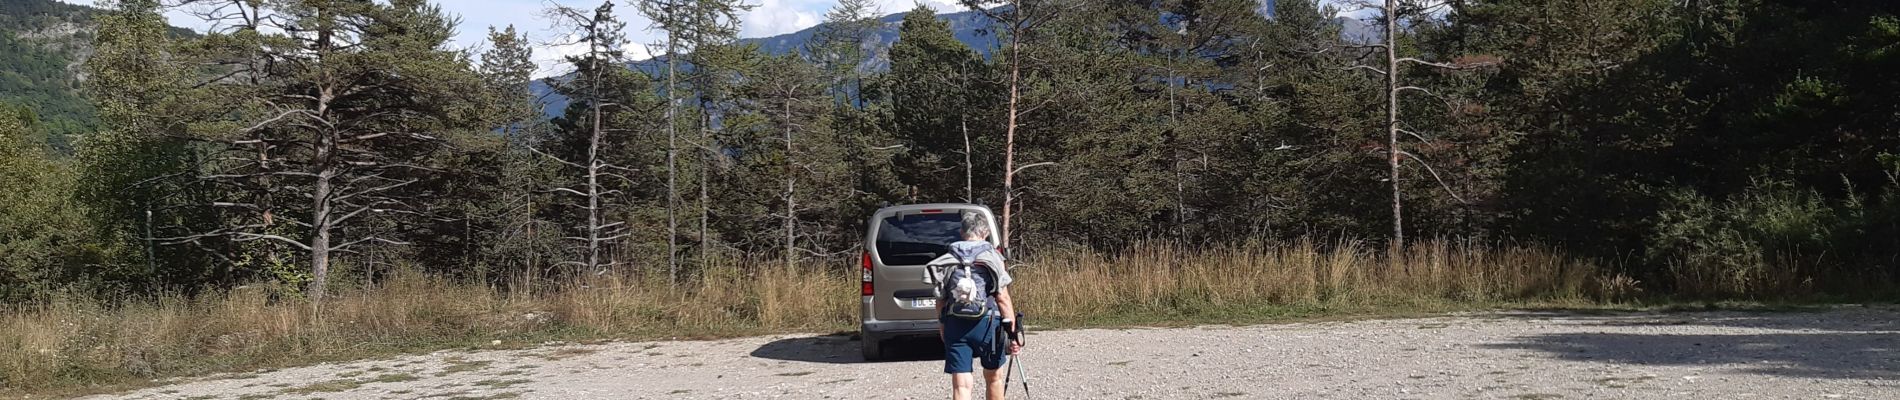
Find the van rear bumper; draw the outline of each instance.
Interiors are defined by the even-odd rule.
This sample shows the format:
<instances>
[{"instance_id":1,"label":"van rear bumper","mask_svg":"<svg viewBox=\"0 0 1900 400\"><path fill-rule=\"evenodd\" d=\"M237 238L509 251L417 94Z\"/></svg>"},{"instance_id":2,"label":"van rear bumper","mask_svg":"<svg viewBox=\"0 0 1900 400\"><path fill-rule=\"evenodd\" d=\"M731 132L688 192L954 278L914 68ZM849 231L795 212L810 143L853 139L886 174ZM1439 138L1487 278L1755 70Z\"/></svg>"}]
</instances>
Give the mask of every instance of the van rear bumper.
<instances>
[{"instance_id":1,"label":"van rear bumper","mask_svg":"<svg viewBox=\"0 0 1900 400\"><path fill-rule=\"evenodd\" d=\"M903 336L935 336L938 332L940 321L932 320L879 321L864 321L861 325L861 333L867 337L873 337L880 340Z\"/></svg>"},{"instance_id":2,"label":"van rear bumper","mask_svg":"<svg viewBox=\"0 0 1900 400\"><path fill-rule=\"evenodd\" d=\"M873 296L863 296L860 312L861 318L860 331L861 335L870 340L880 340L910 336L937 336L940 322L935 319L899 320L878 320L871 316Z\"/></svg>"}]
</instances>

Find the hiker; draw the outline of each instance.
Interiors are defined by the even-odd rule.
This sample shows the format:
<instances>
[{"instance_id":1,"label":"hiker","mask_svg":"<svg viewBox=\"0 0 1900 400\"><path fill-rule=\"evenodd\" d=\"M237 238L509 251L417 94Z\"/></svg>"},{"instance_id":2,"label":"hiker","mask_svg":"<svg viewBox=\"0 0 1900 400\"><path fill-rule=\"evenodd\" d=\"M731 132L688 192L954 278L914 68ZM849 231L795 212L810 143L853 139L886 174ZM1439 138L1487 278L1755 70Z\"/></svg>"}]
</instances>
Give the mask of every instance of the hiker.
<instances>
[{"instance_id":1,"label":"hiker","mask_svg":"<svg viewBox=\"0 0 1900 400\"><path fill-rule=\"evenodd\" d=\"M1023 343L1009 339L1018 333L1013 316L1017 315L1008 288L1012 279L1005 269L1003 257L988 240L991 230L988 221L981 213L963 212L962 217L961 241L950 244L950 253L938 258L932 265L954 265L964 262L971 263L969 280L946 279L941 283L951 287L943 291L938 302L941 338L945 347L945 372L951 375L954 400L971 400L973 396L973 359L981 359L989 400L1002 400L1005 383L1002 371L1008 355L1016 355ZM964 298L980 298L974 306L958 302L959 295ZM980 294L968 292L972 290L984 290ZM953 287L960 282L963 288Z\"/></svg>"}]
</instances>

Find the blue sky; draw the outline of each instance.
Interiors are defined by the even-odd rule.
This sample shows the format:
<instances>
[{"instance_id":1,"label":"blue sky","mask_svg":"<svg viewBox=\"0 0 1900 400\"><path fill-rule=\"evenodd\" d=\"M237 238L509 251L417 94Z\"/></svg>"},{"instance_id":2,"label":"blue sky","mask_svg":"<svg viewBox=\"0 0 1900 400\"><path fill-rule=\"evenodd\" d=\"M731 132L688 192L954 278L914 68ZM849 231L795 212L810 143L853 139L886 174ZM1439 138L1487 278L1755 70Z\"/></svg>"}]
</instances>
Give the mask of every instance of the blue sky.
<instances>
[{"instance_id":1,"label":"blue sky","mask_svg":"<svg viewBox=\"0 0 1900 400\"><path fill-rule=\"evenodd\" d=\"M432 0L447 11L462 18L455 41L458 47L478 50L483 46L488 26L502 27L512 24L528 35L538 45L534 56L542 67L537 76L557 75L566 72L557 63L563 55L578 50L577 46L561 46L550 44L562 41L561 33L550 29L550 20L544 17L543 10L553 3L591 9L602 0ZM763 37L798 31L818 24L826 11L835 4L837 0L745 0L755 8L742 17L742 37ZM628 37L634 42L625 50L635 59L648 58L647 45L657 43L660 35L648 29L649 21L641 17L622 0L617 0L622 19L628 23ZM955 0L873 0L882 15L907 11L919 4L930 6L942 12L961 10ZM199 30L207 29L207 24L192 17L184 9L172 9L166 14L173 25ZM69 3L92 5L98 0L59 0Z\"/></svg>"}]
</instances>

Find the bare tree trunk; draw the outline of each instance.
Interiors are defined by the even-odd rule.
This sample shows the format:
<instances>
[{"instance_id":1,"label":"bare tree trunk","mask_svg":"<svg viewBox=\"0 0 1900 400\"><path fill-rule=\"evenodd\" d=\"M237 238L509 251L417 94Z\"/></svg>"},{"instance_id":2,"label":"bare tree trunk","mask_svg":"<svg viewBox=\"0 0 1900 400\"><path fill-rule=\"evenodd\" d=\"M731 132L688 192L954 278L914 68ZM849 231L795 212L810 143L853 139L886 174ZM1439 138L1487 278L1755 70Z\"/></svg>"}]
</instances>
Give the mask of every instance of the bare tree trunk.
<instances>
[{"instance_id":1,"label":"bare tree trunk","mask_svg":"<svg viewBox=\"0 0 1900 400\"><path fill-rule=\"evenodd\" d=\"M314 184L313 214L314 231L309 243L313 274L309 289L309 294L313 304L320 304L325 297L330 259L329 252L331 237L331 227L329 222L331 209L329 199L332 188L331 176L335 173L327 168L324 172L319 173ZM319 150L319 157L324 157L325 150Z\"/></svg>"},{"instance_id":2,"label":"bare tree trunk","mask_svg":"<svg viewBox=\"0 0 1900 400\"><path fill-rule=\"evenodd\" d=\"M1020 86L1021 32L1011 34L1010 77L1009 85L1010 91L1007 108L1006 143L1005 151L1003 219L999 233L999 239L1007 256L1010 245L1010 232L1014 195L1014 140L1018 125Z\"/></svg>"},{"instance_id":3,"label":"bare tree trunk","mask_svg":"<svg viewBox=\"0 0 1900 400\"><path fill-rule=\"evenodd\" d=\"M786 206L784 211L785 251L786 266L788 270L794 269L796 264L795 239L796 207L795 195L797 163L794 151L792 115L792 98L783 99L782 109L783 131L785 145L786 169L784 198Z\"/></svg>"},{"instance_id":4,"label":"bare tree trunk","mask_svg":"<svg viewBox=\"0 0 1900 400\"><path fill-rule=\"evenodd\" d=\"M273 187L273 181L269 175L259 177L260 186L266 195L260 197L258 201L261 207L261 218L264 226L268 227L274 224L274 200L268 195ZM256 146L258 164L259 168L270 168L269 143L264 140L264 133L260 132L253 138L258 140ZM268 260L277 260L276 252L267 248L266 252ZM254 77L252 84L256 85Z\"/></svg>"},{"instance_id":5,"label":"bare tree trunk","mask_svg":"<svg viewBox=\"0 0 1900 400\"><path fill-rule=\"evenodd\" d=\"M708 239L710 201L708 189L710 182L708 178L715 156L709 134L711 119L710 112L706 103L702 101L701 106L702 120L700 126L700 143L699 147L702 158L702 164L699 174L699 201L700 207L698 236L699 258L699 265L702 270L707 266L710 243Z\"/></svg>"},{"instance_id":6,"label":"bare tree trunk","mask_svg":"<svg viewBox=\"0 0 1900 400\"><path fill-rule=\"evenodd\" d=\"M665 115L668 133L667 165L668 175L667 181L668 247L668 272L669 282L678 282L678 264L677 181L676 160L677 150L676 97L676 41L673 37L673 33L669 32L666 55L667 59L667 83L665 89L667 93L667 103Z\"/></svg>"},{"instance_id":7,"label":"bare tree trunk","mask_svg":"<svg viewBox=\"0 0 1900 400\"><path fill-rule=\"evenodd\" d=\"M962 131L964 148L963 156L966 175L966 194L964 198L965 203L974 203L972 150L972 144L967 122L967 116L960 113L959 118L960 126Z\"/></svg>"},{"instance_id":8,"label":"bare tree trunk","mask_svg":"<svg viewBox=\"0 0 1900 400\"><path fill-rule=\"evenodd\" d=\"M319 133L315 158L321 166L314 179L312 201L312 236L308 245L311 256L313 279L310 284L309 293L314 306L321 303L325 297L330 259L333 201L333 179L338 173L337 168L332 160L337 143L333 135L328 131ZM317 115L325 115L330 94L326 88L320 98Z\"/></svg>"},{"instance_id":9,"label":"bare tree trunk","mask_svg":"<svg viewBox=\"0 0 1900 400\"><path fill-rule=\"evenodd\" d=\"M1389 179L1391 187L1391 207L1392 211L1393 249L1403 249L1405 243L1402 208L1402 188L1400 178L1400 157L1398 120L1399 116L1398 101L1399 59L1396 55L1397 0L1386 0L1384 9L1386 26L1385 31L1386 71L1386 128L1388 136L1388 153Z\"/></svg>"},{"instance_id":10,"label":"bare tree trunk","mask_svg":"<svg viewBox=\"0 0 1900 400\"><path fill-rule=\"evenodd\" d=\"M525 211L526 215L526 236L531 250L524 263L524 268L522 282L523 295L532 295L533 288L538 268L537 262L540 244L535 224L534 199L533 195L526 195Z\"/></svg>"},{"instance_id":11,"label":"bare tree trunk","mask_svg":"<svg viewBox=\"0 0 1900 400\"><path fill-rule=\"evenodd\" d=\"M332 196L333 180L340 172L335 160L338 143L336 133L330 129L319 128L315 142L314 156L315 164L319 166L313 184L312 203L312 233L309 245L312 263L312 279L309 292L313 307L319 307L326 294L329 264L332 221L330 217L334 203ZM319 70L319 84L314 113L315 118L329 118L329 104L334 98L335 92L327 70ZM329 29L319 29L317 36L317 57L322 58L329 53L333 31ZM318 9L319 20L324 10Z\"/></svg>"},{"instance_id":12,"label":"bare tree trunk","mask_svg":"<svg viewBox=\"0 0 1900 400\"><path fill-rule=\"evenodd\" d=\"M144 213L145 219L144 229L145 253L146 258L145 262L147 269L146 274L156 274L155 259L155 240L153 236L153 212L148 204Z\"/></svg>"},{"instance_id":13,"label":"bare tree trunk","mask_svg":"<svg viewBox=\"0 0 1900 400\"><path fill-rule=\"evenodd\" d=\"M275 201L269 194L274 190L273 181L269 175L263 175L259 177L260 188L265 195L259 197L258 202L261 209L261 218L263 226L267 229L273 225L275 217L274 209ZM253 138L258 141L254 146L257 153L258 168L267 169L271 168L271 160L269 152L270 144L265 139L265 131L261 130L255 132ZM275 246L264 246L264 259L268 262L278 262L282 259ZM245 74L247 82L254 87L260 84L261 74ZM252 71L263 70L253 58L247 61L248 66ZM257 5L253 3L249 15L260 15L257 11ZM246 26L257 27L257 22L246 18ZM227 262L227 271L232 271Z\"/></svg>"},{"instance_id":14,"label":"bare tree trunk","mask_svg":"<svg viewBox=\"0 0 1900 400\"><path fill-rule=\"evenodd\" d=\"M1176 95L1177 91L1175 81L1177 77L1177 72L1174 68L1174 55L1170 54L1168 60L1168 75L1164 78L1168 80L1167 103L1169 110L1168 142L1170 157L1170 169L1174 176L1176 209L1175 217L1177 237L1185 239L1186 235L1185 218L1186 214L1185 197L1185 186L1180 164L1181 164L1178 111Z\"/></svg>"},{"instance_id":15,"label":"bare tree trunk","mask_svg":"<svg viewBox=\"0 0 1900 400\"><path fill-rule=\"evenodd\" d=\"M587 241L588 255L587 265L590 272L599 272L601 268L600 255L600 247L602 226L600 212L601 208L599 179L601 163L598 155L602 133L602 114L600 100L598 93L598 77L595 81L595 98L592 105L593 127L589 144L586 168L587 172L587 187L588 209Z\"/></svg>"}]
</instances>

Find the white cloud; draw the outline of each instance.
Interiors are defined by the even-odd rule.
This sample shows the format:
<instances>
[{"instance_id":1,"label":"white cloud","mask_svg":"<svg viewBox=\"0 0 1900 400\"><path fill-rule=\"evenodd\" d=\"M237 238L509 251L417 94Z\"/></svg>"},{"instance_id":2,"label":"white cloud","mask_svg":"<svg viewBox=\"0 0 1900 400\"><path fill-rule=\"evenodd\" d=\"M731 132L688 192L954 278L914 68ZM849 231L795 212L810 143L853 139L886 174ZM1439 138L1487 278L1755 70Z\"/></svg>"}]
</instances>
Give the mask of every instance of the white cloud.
<instances>
[{"instance_id":1,"label":"white cloud","mask_svg":"<svg viewBox=\"0 0 1900 400\"><path fill-rule=\"evenodd\" d=\"M536 78L560 75L571 72L572 68L565 64L565 57L582 53L587 49L584 45L574 43L575 34L557 25L547 11L551 4L573 7L588 12L599 6L602 0L431 0L443 7L446 12L460 16L463 20L454 39L458 47L476 49L486 45L487 26L504 27L511 24L535 46L533 58L537 65ZM636 8L621 1L615 0L615 14L627 26L623 32L629 41L622 49L631 60L651 58L644 45L656 41L658 35L648 30L650 21L639 14Z\"/></svg>"},{"instance_id":2,"label":"white cloud","mask_svg":"<svg viewBox=\"0 0 1900 400\"><path fill-rule=\"evenodd\" d=\"M742 17L743 27L742 37L764 37L790 33L811 27L823 22L824 14L837 4L837 0L747 0L755 8ZM955 12L965 9L955 0L873 0L874 11L878 17L910 11L920 4L930 7L940 12Z\"/></svg>"},{"instance_id":3,"label":"white cloud","mask_svg":"<svg viewBox=\"0 0 1900 400\"><path fill-rule=\"evenodd\" d=\"M460 17L462 21L453 40L456 47L478 51L485 46L488 26L505 27L511 24L536 44L535 58L541 69L535 76L542 77L565 73L568 68L561 65L563 56L579 53L584 48L574 45L563 45L567 33L555 28L544 12L550 3L591 10L604 0L431 0L450 14ZM763 37L795 32L821 23L824 13L836 4L836 0L744 0L755 7L741 17L741 37ZM662 38L661 33L649 30L650 21L640 15L635 8L620 0L615 0L617 14L627 24L626 35L631 42L625 49L629 59L638 60L652 57L647 45L658 43ZM920 3L944 13L964 10L955 0L874 0L880 15L907 12ZM171 24L199 31L211 29L212 25L193 16L185 9L170 9L165 13ZM102 0L58 0L66 3L97 6Z\"/></svg>"},{"instance_id":4,"label":"white cloud","mask_svg":"<svg viewBox=\"0 0 1900 400\"><path fill-rule=\"evenodd\" d=\"M1322 0L1323 4L1330 5L1336 8L1338 12L1335 16L1363 20L1375 17L1381 14L1380 7L1383 3L1358 0ZM1434 11L1437 15L1441 15L1450 8L1440 7Z\"/></svg>"},{"instance_id":5,"label":"white cloud","mask_svg":"<svg viewBox=\"0 0 1900 400\"><path fill-rule=\"evenodd\" d=\"M918 5L923 5L928 6L940 13L964 11L962 10L966 9L955 0L875 0L874 3L878 5L880 14L884 15L907 12L913 9Z\"/></svg>"},{"instance_id":6,"label":"white cloud","mask_svg":"<svg viewBox=\"0 0 1900 400\"><path fill-rule=\"evenodd\" d=\"M756 7L741 17L742 23L741 37L765 37L798 31L821 23L824 8L816 3L830 3L825 1L775 0L763 0L756 3L748 2Z\"/></svg>"}]
</instances>

